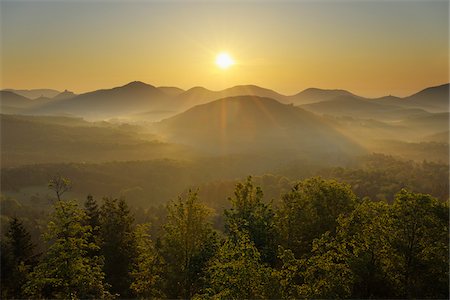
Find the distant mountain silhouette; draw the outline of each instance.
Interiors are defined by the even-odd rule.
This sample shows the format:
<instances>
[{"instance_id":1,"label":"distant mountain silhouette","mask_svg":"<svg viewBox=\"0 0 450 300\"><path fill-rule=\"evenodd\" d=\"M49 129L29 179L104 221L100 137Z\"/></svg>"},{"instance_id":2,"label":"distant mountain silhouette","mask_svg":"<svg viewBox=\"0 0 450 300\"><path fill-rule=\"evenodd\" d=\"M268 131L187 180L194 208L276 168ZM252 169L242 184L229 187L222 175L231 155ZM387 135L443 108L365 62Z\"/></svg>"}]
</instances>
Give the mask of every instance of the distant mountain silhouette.
<instances>
[{"instance_id":1,"label":"distant mountain silhouette","mask_svg":"<svg viewBox=\"0 0 450 300\"><path fill-rule=\"evenodd\" d=\"M4 90L0 91L0 104L1 112L4 113L11 114L16 113L20 111L24 108L30 107L33 103L33 100L31 100L23 96L22 96L10 91L9 91Z\"/></svg>"},{"instance_id":2,"label":"distant mountain silhouette","mask_svg":"<svg viewBox=\"0 0 450 300\"><path fill-rule=\"evenodd\" d=\"M164 101L170 97L155 87L151 85L135 81L127 84L123 86L110 89L104 89L82 94L66 99L62 99L39 107L39 108L27 112L29 113L48 114L67 114L86 117L87 118L107 118L141 112L152 109L157 109L165 104Z\"/></svg>"},{"instance_id":3,"label":"distant mountain silhouette","mask_svg":"<svg viewBox=\"0 0 450 300\"><path fill-rule=\"evenodd\" d=\"M355 96L339 96L330 100L299 106L305 109L320 114L338 116L347 116L359 118L363 118L383 120L400 120L411 116L424 115L428 115L429 113L423 109L402 107L397 105L385 104L378 101L374 101Z\"/></svg>"},{"instance_id":4,"label":"distant mountain silhouette","mask_svg":"<svg viewBox=\"0 0 450 300\"><path fill-rule=\"evenodd\" d=\"M219 91L212 91L202 87L196 87L192 88L181 94L177 98L178 102L180 106L179 109L184 110L193 106L206 103L215 100L223 98L237 96L248 95L272 98L281 102L286 102L287 96L282 95L272 90L256 86L257 85L239 85Z\"/></svg>"},{"instance_id":5,"label":"distant mountain silhouette","mask_svg":"<svg viewBox=\"0 0 450 300\"><path fill-rule=\"evenodd\" d=\"M2 105L4 113L13 113L51 115L69 115L85 117L91 119L116 118L133 118L137 115L141 120L148 116L150 121L159 120L163 117L172 116L195 106L223 98L246 95L264 97L274 99L282 103L292 103L316 113L337 116L349 116L361 118L371 118L383 120L396 120L411 116L423 114L427 112L445 112L449 110L448 84L425 89L411 96L404 98L388 96L372 99L361 97L344 90L331 90L312 88L307 89L295 95L287 96L278 93L272 90L253 85L239 85L219 91L214 91L201 87L194 87L185 91L176 87L156 87L139 81L135 81L119 87L94 91L78 95L65 91L54 96L50 102L46 96L37 98L39 101L32 103L16 97L17 105L11 95L5 94L6 99Z\"/></svg>"},{"instance_id":6,"label":"distant mountain silhouette","mask_svg":"<svg viewBox=\"0 0 450 300\"><path fill-rule=\"evenodd\" d=\"M44 105L53 101L55 101L52 98L41 96L32 100L28 98L10 91L2 90L0 93L0 104L1 112L5 114L12 114L21 113L27 110L32 109L41 105Z\"/></svg>"},{"instance_id":7,"label":"distant mountain silhouette","mask_svg":"<svg viewBox=\"0 0 450 300\"><path fill-rule=\"evenodd\" d=\"M176 96L184 92L186 92L182 89L177 87L167 87L163 86L165 87L158 87L159 90L170 96Z\"/></svg>"},{"instance_id":8,"label":"distant mountain silhouette","mask_svg":"<svg viewBox=\"0 0 450 300\"><path fill-rule=\"evenodd\" d=\"M53 97L54 100L60 100L72 98L78 95L76 95L76 94L70 91L66 90Z\"/></svg>"},{"instance_id":9,"label":"distant mountain silhouette","mask_svg":"<svg viewBox=\"0 0 450 300\"><path fill-rule=\"evenodd\" d=\"M337 89L333 90L313 88L309 88L295 95L289 97L290 102L295 103L293 104L298 105L327 101L340 96L357 96L345 90L341 90Z\"/></svg>"},{"instance_id":10,"label":"distant mountain silhouette","mask_svg":"<svg viewBox=\"0 0 450 300\"><path fill-rule=\"evenodd\" d=\"M432 112L449 112L449 84L444 84L438 86L430 87L422 90L410 96L402 98L391 96L389 96L373 99L370 100L380 103L387 104L391 104L404 107L409 107L420 108Z\"/></svg>"},{"instance_id":11,"label":"distant mountain silhouette","mask_svg":"<svg viewBox=\"0 0 450 300\"><path fill-rule=\"evenodd\" d=\"M282 95L270 89L264 88L254 85L239 85L221 91L219 92L221 96L228 97L238 96L245 95L250 95L268 98L274 99L281 102L287 102L287 96Z\"/></svg>"},{"instance_id":12,"label":"distant mountain silhouette","mask_svg":"<svg viewBox=\"0 0 450 300\"><path fill-rule=\"evenodd\" d=\"M443 84L443 85L427 88L417 93L405 98L405 103L414 106L421 107L427 109L431 111L449 111L449 84Z\"/></svg>"},{"instance_id":13,"label":"distant mountain silhouette","mask_svg":"<svg viewBox=\"0 0 450 300\"><path fill-rule=\"evenodd\" d=\"M361 150L358 146L336 131L320 117L292 105L283 104L273 99L254 96L237 96L216 100L206 104L196 106L180 114L162 121L157 126L159 133L171 141L188 144L215 153L231 153L243 151L255 152L290 151L301 153L314 153L314 155L340 153L354 153Z\"/></svg>"},{"instance_id":14,"label":"distant mountain silhouette","mask_svg":"<svg viewBox=\"0 0 450 300\"><path fill-rule=\"evenodd\" d=\"M8 91L13 92L16 94L23 96L30 99L35 99L39 97L43 97L52 98L59 94L60 92L56 90L52 89L21 89L23 90L15 89L4 89L4 91Z\"/></svg>"},{"instance_id":15,"label":"distant mountain silhouette","mask_svg":"<svg viewBox=\"0 0 450 300\"><path fill-rule=\"evenodd\" d=\"M369 99L367 100L371 100L373 102L384 104L389 104L402 105L404 101L404 99L402 98L390 95L389 96L385 96L376 98Z\"/></svg>"}]
</instances>

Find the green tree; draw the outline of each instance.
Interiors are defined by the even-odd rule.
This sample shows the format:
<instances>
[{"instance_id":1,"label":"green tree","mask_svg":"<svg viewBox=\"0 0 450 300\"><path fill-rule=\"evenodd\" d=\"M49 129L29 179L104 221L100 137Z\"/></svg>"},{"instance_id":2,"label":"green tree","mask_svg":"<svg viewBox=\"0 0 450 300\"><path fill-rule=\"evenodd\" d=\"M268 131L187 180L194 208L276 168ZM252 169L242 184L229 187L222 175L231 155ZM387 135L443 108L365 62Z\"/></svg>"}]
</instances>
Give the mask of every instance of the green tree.
<instances>
[{"instance_id":1,"label":"green tree","mask_svg":"<svg viewBox=\"0 0 450 300\"><path fill-rule=\"evenodd\" d=\"M159 252L165 261L163 277L165 285L164 290L165 295L169 298L190 298L197 293L203 288L203 278L206 265L215 252L217 247L217 236L212 227L209 220L210 216L210 212L204 205L200 204L196 193L190 191L185 199L179 197L177 201L172 202L167 206L168 210L167 223L165 224Z\"/></svg>"},{"instance_id":2,"label":"green tree","mask_svg":"<svg viewBox=\"0 0 450 300\"><path fill-rule=\"evenodd\" d=\"M448 204L440 202L429 195L408 192L402 189L396 196L391 208L392 230L389 246L391 260L387 274L394 284L400 297L417 298L449 298L449 268L448 227L449 221Z\"/></svg>"},{"instance_id":3,"label":"green tree","mask_svg":"<svg viewBox=\"0 0 450 300\"><path fill-rule=\"evenodd\" d=\"M83 210L78 208L77 204L72 201L66 201L60 200L57 206L55 204L55 210L49 223L44 238L49 243L49 247L40 263L36 267L30 275L30 279L26 284L24 288L25 293L33 298L53 298L62 299L85 298L103 298L108 296L107 290L104 280L104 274L102 271L102 259L99 257L90 258L87 254L88 250L97 247L96 245L88 242L91 231L90 226L84 225L86 216Z\"/></svg>"},{"instance_id":4,"label":"green tree","mask_svg":"<svg viewBox=\"0 0 450 300\"><path fill-rule=\"evenodd\" d=\"M388 280L385 272L386 266L391 258L392 253L387 248L392 234L391 229L391 219L389 214L390 206L383 202L374 202L367 199L360 204L355 209L350 215L339 218L339 225L337 229L336 242L340 244L346 250L341 252L346 255L346 260L349 267L352 270L353 278L352 298L383 298L392 297L394 289Z\"/></svg>"},{"instance_id":5,"label":"green tree","mask_svg":"<svg viewBox=\"0 0 450 300\"><path fill-rule=\"evenodd\" d=\"M348 257L345 245L335 241L334 237L330 236L330 232L326 232L321 238L314 241L312 248L312 256L305 260L305 270L302 272L303 282L300 287L301 298L326 299L331 299L350 298L353 284L353 274L347 260Z\"/></svg>"},{"instance_id":6,"label":"green tree","mask_svg":"<svg viewBox=\"0 0 450 300\"><path fill-rule=\"evenodd\" d=\"M133 268L135 258L137 257L137 249L134 226L134 219L130 212L126 203L123 199L118 200L110 198L105 198L100 210L100 227L101 253L104 258L104 271L106 276L106 280L111 286L111 293L118 294L123 298L134 297L130 287L132 280L131 272Z\"/></svg>"},{"instance_id":7,"label":"green tree","mask_svg":"<svg viewBox=\"0 0 450 300\"><path fill-rule=\"evenodd\" d=\"M251 240L249 234L236 228L234 234L228 238L219 249L217 254L211 262L208 271L209 282L206 291L207 298L222 299L257 299L270 298L271 293L268 290L268 285L271 281L272 269L263 263L259 252L255 245Z\"/></svg>"},{"instance_id":8,"label":"green tree","mask_svg":"<svg viewBox=\"0 0 450 300\"><path fill-rule=\"evenodd\" d=\"M270 204L263 203L263 191L258 187L254 187L250 175L244 183L238 183L235 188L234 197L228 199L231 203L232 207L224 212L225 220L225 229L228 234L232 235L239 232L247 232L249 236L261 254L261 258L263 262L274 264L276 257L276 241L277 237L276 228L274 222L274 214Z\"/></svg>"},{"instance_id":9,"label":"green tree","mask_svg":"<svg viewBox=\"0 0 450 300\"><path fill-rule=\"evenodd\" d=\"M1 279L2 277L1 292L2 298L24 298L21 287L25 282L32 267L36 262L36 257L33 252L34 246L32 242L30 233L26 230L21 221L18 218L14 217L9 221L9 227L4 237L1 242Z\"/></svg>"},{"instance_id":10,"label":"green tree","mask_svg":"<svg viewBox=\"0 0 450 300\"><path fill-rule=\"evenodd\" d=\"M279 209L277 212L277 223L281 237L281 244L287 249L291 249L296 258L307 257L311 254L313 240L328 231L334 234L336 229L338 216L342 214L347 214L352 211L356 203L357 198L351 190L350 186L331 180L325 180L318 177L314 177L297 183L290 192L284 195Z\"/></svg>"},{"instance_id":11,"label":"green tree","mask_svg":"<svg viewBox=\"0 0 450 300\"><path fill-rule=\"evenodd\" d=\"M136 226L137 252L137 258L132 272L133 282L131 288L137 296L144 299L155 298L163 298L164 296L161 291L161 276L162 272L160 259L157 253L149 234L149 224L141 224Z\"/></svg>"},{"instance_id":12,"label":"green tree","mask_svg":"<svg viewBox=\"0 0 450 300\"><path fill-rule=\"evenodd\" d=\"M359 204L349 215L341 215L338 219L338 225L334 235L329 230L319 238L314 240L311 257L304 259L305 267L301 275L301 291L302 297L313 298L381 298L392 297L393 291L386 277L384 267L388 262L390 254L387 250L390 232L389 206L384 203L367 200Z\"/></svg>"},{"instance_id":13,"label":"green tree","mask_svg":"<svg viewBox=\"0 0 450 300\"><path fill-rule=\"evenodd\" d=\"M277 279L278 283L279 294L279 298L284 299L290 299L303 298L301 286L303 282L303 273L305 265L304 261L300 259L296 259L292 251L288 249L284 249L282 246L278 246L278 258L281 263L281 265L279 269L275 271L275 275Z\"/></svg>"},{"instance_id":14,"label":"green tree","mask_svg":"<svg viewBox=\"0 0 450 300\"><path fill-rule=\"evenodd\" d=\"M88 254L93 257L101 255L100 250L101 241L100 238L100 211L98 205L96 201L92 195L88 195L84 204L84 210L86 214L86 225L89 225L91 228L91 234L89 238L89 242L98 245L99 247L95 249L91 249Z\"/></svg>"}]
</instances>

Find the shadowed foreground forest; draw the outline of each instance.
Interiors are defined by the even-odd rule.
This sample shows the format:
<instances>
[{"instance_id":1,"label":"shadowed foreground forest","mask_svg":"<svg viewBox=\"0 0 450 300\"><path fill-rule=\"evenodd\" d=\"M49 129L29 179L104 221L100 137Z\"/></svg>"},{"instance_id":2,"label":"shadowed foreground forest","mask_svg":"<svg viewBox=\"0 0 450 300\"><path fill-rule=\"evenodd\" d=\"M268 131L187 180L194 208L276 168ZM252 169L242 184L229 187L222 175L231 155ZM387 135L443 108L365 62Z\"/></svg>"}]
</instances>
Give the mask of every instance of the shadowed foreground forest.
<instances>
[{"instance_id":1,"label":"shadowed foreground forest","mask_svg":"<svg viewBox=\"0 0 450 300\"><path fill-rule=\"evenodd\" d=\"M10 218L1 246L2 298L57 298L61 299L86 298L183 298L187 299L330 298L449 298L448 251L448 204L429 195L411 192L405 189L398 189L393 201L373 200L356 196L348 184L320 177L312 177L297 182L278 199L264 201L263 191L251 177L234 185L234 193L229 195L227 208L222 210L209 208L201 198L201 191L188 191L155 212L147 212L147 218L131 211L124 199L87 197L83 204L66 198L72 184L70 180L60 176L54 176L47 186L54 193L53 202L43 235L34 239L20 217Z\"/></svg>"}]
</instances>

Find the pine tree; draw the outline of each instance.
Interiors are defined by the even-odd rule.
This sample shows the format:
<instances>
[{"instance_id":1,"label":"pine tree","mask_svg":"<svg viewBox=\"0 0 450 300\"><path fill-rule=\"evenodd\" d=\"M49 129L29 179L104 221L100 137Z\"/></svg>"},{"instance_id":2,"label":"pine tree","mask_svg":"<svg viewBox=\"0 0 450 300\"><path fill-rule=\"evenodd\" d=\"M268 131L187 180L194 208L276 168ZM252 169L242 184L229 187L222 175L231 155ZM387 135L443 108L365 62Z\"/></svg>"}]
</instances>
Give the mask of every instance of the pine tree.
<instances>
[{"instance_id":1,"label":"pine tree","mask_svg":"<svg viewBox=\"0 0 450 300\"><path fill-rule=\"evenodd\" d=\"M23 296L21 287L25 282L32 267L36 262L36 258L33 252L34 246L32 242L30 233L26 230L21 221L18 218L14 217L9 221L9 228L1 242L1 279L2 277L1 292L2 298L22 298Z\"/></svg>"},{"instance_id":2,"label":"pine tree","mask_svg":"<svg viewBox=\"0 0 450 300\"><path fill-rule=\"evenodd\" d=\"M100 211L98 205L96 201L92 195L88 195L84 204L84 210L87 216L86 221L86 225L89 225L91 228L91 234L89 238L89 242L95 244L100 247L95 249L91 249L88 254L92 257L101 255L100 250L101 241L100 240Z\"/></svg>"},{"instance_id":3,"label":"pine tree","mask_svg":"<svg viewBox=\"0 0 450 300\"><path fill-rule=\"evenodd\" d=\"M123 199L118 200L110 198L104 198L104 202L100 209L100 229L101 253L105 259L104 264L104 271L106 276L106 280L111 286L111 292L118 295L122 298L129 298L134 296L130 287L133 280L131 274L135 260L137 256L137 248L134 227L133 223L134 219L129 210L127 205Z\"/></svg>"},{"instance_id":4,"label":"pine tree","mask_svg":"<svg viewBox=\"0 0 450 300\"><path fill-rule=\"evenodd\" d=\"M102 259L99 257L88 257L88 251L97 247L96 245L88 242L91 233L91 229L89 225L85 225L86 215L82 209L79 209L76 203L72 201L66 201L60 200L55 206L55 210L49 223L44 238L49 243L49 247L40 263L36 267L30 275L30 279L26 284L24 288L26 294L33 298L53 298L62 299L85 298L103 298L108 296L107 287L104 282L104 274L102 271Z\"/></svg>"}]
</instances>

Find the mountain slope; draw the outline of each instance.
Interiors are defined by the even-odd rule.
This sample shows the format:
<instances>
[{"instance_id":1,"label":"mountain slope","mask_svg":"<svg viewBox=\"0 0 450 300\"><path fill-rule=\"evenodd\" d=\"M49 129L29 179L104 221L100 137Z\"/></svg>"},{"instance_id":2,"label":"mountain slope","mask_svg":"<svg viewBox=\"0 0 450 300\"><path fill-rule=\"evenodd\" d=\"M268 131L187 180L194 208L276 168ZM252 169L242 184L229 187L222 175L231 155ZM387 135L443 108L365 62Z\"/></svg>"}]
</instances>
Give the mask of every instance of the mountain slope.
<instances>
[{"instance_id":1,"label":"mountain slope","mask_svg":"<svg viewBox=\"0 0 450 300\"><path fill-rule=\"evenodd\" d=\"M449 84L443 84L443 85L427 88L417 93L405 98L406 104L408 105L420 107L427 109L434 112L443 111L449 111Z\"/></svg>"},{"instance_id":2,"label":"mountain slope","mask_svg":"<svg viewBox=\"0 0 450 300\"><path fill-rule=\"evenodd\" d=\"M52 98L59 94L60 92L56 90L52 89L26 89L22 90L14 89L4 89L4 91L9 91L27 98L31 99L35 99L39 97L43 97Z\"/></svg>"},{"instance_id":3,"label":"mountain slope","mask_svg":"<svg viewBox=\"0 0 450 300\"><path fill-rule=\"evenodd\" d=\"M21 111L25 108L30 107L33 105L33 100L31 100L23 96L22 96L10 91L9 91L4 90L0 91L0 109L2 113L8 114L12 114L17 113Z\"/></svg>"},{"instance_id":4,"label":"mountain slope","mask_svg":"<svg viewBox=\"0 0 450 300\"><path fill-rule=\"evenodd\" d=\"M170 96L176 96L186 91L183 91L185 90L175 87L168 87L164 86L162 87L158 87L159 90Z\"/></svg>"},{"instance_id":5,"label":"mountain slope","mask_svg":"<svg viewBox=\"0 0 450 300\"><path fill-rule=\"evenodd\" d=\"M308 104L300 106L300 107L313 112L326 115L341 116L347 116L361 118L368 118L380 120L400 120L411 116L428 115L429 113L419 108L402 107L394 105L377 102L354 96L340 96L331 100Z\"/></svg>"},{"instance_id":6,"label":"mountain slope","mask_svg":"<svg viewBox=\"0 0 450 300\"><path fill-rule=\"evenodd\" d=\"M402 98L391 96L382 97L369 100L377 103L393 105L399 106L407 108L419 108L431 112L449 112L449 84L444 84L442 85L426 88L410 96Z\"/></svg>"},{"instance_id":7,"label":"mountain slope","mask_svg":"<svg viewBox=\"0 0 450 300\"><path fill-rule=\"evenodd\" d=\"M307 153L317 155L326 153L331 154L354 153L362 150L357 146L335 130L321 118L302 109L289 105L283 104L273 99L254 96L238 96L220 99L203 105L199 105L173 117L162 121L157 126L160 134L164 135L167 139L190 145L215 153L264 152L293 151L297 153Z\"/></svg>"},{"instance_id":8,"label":"mountain slope","mask_svg":"<svg viewBox=\"0 0 450 300\"><path fill-rule=\"evenodd\" d=\"M53 97L53 100L62 100L72 98L76 96L76 94L70 91L66 90Z\"/></svg>"},{"instance_id":9,"label":"mountain slope","mask_svg":"<svg viewBox=\"0 0 450 300\"><path fill-rule=\"evenodd\" d=\"M184 158L188 156L190 150L183 147L158 141L155 136L148 134L139 127L128 125L118 125L105 122L88 122L78 118L39 116L33 116L1 115L0 122L1 146L1 159L3 167L28 164L66 162L95 162L141 160L160 158Z\"/></svg>"},{"instance_id":10,"label":"mountain slope","mask_svg":"<svg viewBox=\"0 0 450 300\"><path fill-rule=\"evenodd\" d=\"M179 106L179 110L182 111L192 107L196 105L203 104L215 100L223 98L238 96L243 96L247 95L271 98L277 100L281 102L286 102L288 98L272 90L264 88L254 85L239 85L219 91L212 91L202 87L194 87L179 95L177 99Z\"/></svg>"},{"instance_id":11,"label":"mountain slope","mask_svg":"<svg viewBox=\"0 0 450 300\"><path fill-rule=\"evenodd\" d=\"M294 104L299 105L327 101L340 96L356 96L351 93L347 91L343 90L332 90L313 88L309 88L295 95L289 97L289 101Z\"/></svg>"},{"instance_id":12,"label":"mountain slope","mask_svg":"<svg viewBox=\"0 0 450 300\"><path fill-rule=\"evenodd\" d=\"M123 86L110 89L99 90L60 100L41 106L28 112L32 114L67 114L91 118L100 118L115 117L144 111L157 108L165 105L164 101L169 98L166 94L153 86L140 82L132 82Z\"/></svg>"}]
</instances>

